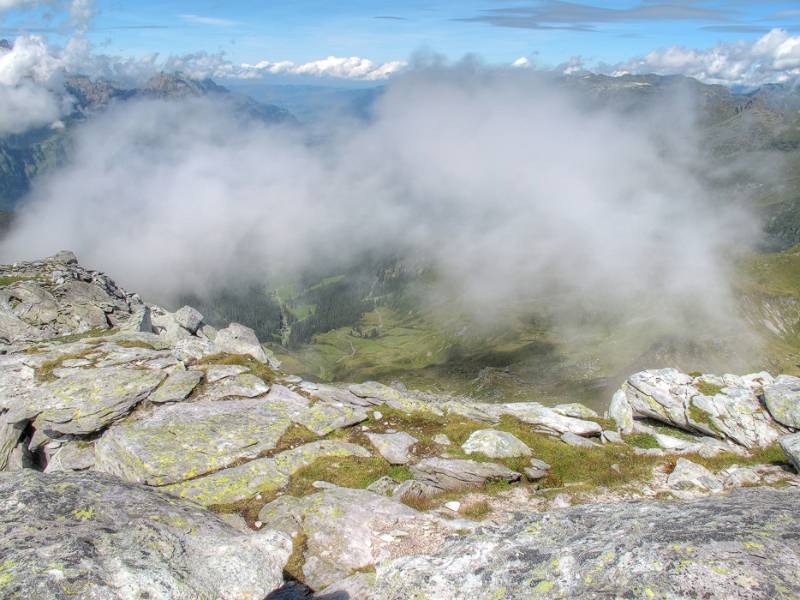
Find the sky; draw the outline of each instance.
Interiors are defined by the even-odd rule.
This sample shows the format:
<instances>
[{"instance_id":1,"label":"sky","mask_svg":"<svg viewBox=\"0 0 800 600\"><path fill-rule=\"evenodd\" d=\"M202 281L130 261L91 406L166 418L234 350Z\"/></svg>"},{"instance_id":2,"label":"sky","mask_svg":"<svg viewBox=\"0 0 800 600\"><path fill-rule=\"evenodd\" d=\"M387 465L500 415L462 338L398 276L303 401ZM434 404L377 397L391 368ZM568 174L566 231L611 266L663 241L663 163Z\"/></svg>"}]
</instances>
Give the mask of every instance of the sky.
<instances>
[{"instance_id":1,"label":"sky","mask_svg":"<svg viewBox=\"0 0 800 600\"><path fill-rule=\"evenodd\" d=\"M795 0L746 1L742 0L611 0L607 1L515 0L405 0L401 2L358 0L293 0L287 3L270 0L125 1L119 0L0 0L0 31L8 38L26 33L46 36L50 43L66 45L78 30L94 51L125 59L166 61L170 57L206 56L236 66L259 66L245 77L298 71L302 75L374 80L391 76L420 53L433 53L453 62L471 54L488 63L558 68L570 64L597 71L638 70L680 72L713 82L746 84L742 65L723 65L723 77L705 71L719 67L719 47L727 58L747 47L752 47L771 32L780 31L783 39L770 41L783 65L779 71L800 67L800 7ZM212 68L208 74L218 78L239 78L242 74ZM705 52L698 67L698 56L687 56L687 52ZM675 50L681 50L680 62L692 64L676 64ZM328 57L351 62L333 64ZM781 81L781 75L769 74L772 79ZM795 62L786 65L785 54Z\"/></svg>"}]
</instances>

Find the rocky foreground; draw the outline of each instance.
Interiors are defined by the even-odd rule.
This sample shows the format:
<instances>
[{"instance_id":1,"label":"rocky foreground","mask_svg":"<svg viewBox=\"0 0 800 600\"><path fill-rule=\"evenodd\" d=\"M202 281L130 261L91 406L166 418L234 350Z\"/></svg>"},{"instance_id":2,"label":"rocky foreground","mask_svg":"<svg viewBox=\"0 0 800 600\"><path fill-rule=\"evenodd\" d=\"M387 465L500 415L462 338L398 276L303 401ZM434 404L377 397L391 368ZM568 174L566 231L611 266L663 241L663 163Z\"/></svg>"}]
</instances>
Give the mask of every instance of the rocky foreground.
<instances>
[{"instance_id":1,"label":"rocky foreground","mask_svg":"<svg viewBox=\"0 0 800 600\"><path fill-rule=\"evenodd\" d=\"M217 331L191 306L171 313L123 290L106 275L82 268L70 252L43 260L0 267L0 597L17 598L415 598L795 598L800 596L800 433L800 378L762 374L718 376L665 369L634 374L614 396L605 417L577 403L549 408L535 402L492 404L378 384L322 385L286 375L250 329L236 323Z\"/></svg>"}]
</instances>

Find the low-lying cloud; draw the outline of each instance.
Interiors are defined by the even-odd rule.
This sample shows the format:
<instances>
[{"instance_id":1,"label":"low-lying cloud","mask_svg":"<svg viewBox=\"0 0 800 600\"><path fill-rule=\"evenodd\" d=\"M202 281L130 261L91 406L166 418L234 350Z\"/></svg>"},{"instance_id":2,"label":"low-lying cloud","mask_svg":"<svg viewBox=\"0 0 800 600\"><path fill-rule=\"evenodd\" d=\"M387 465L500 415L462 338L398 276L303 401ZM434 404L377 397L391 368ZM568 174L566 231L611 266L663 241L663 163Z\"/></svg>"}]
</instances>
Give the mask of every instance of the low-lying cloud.
<instances>
[{"instance_id":1,"label":"low-lying cloud","mask_svg":"<svg viewBox=\"0 0 800 600\"><path fill-rule=\"evenodd\" d=\"M695 317L730 317L733 312L727 273L730 258L748 247L753 222L730 190L716 189L704 177L708 169L688 103L677 98L637 115L589 109L559 88L530 72L463 67L422 68L392 82L376 106L374 120L332 128L327 138L309 143L301 129L245 123L207 100L145 101L120 105L80 127L70 162L39 182L0 252L2 261L36 257L69 247L87 264L106 270L127 286L155 299L191 290L202 292L236 275L260 280L266 272L290 273L392 251L424 260L436 271L442 292L457 296L477 314L491 315L492 308L536 301L578 304L596 311L657 315L677 323L688 308Z\"/></svg>"}]
</instances>

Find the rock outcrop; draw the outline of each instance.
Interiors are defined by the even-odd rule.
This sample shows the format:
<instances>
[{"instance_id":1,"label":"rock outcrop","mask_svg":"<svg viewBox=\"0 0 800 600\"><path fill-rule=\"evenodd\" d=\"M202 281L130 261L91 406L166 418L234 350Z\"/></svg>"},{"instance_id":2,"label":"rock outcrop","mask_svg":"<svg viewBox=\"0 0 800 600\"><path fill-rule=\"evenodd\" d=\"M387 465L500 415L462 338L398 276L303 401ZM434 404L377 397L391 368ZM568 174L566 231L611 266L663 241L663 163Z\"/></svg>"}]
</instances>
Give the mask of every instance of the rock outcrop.
<instances>
[{"instance_id":1,"label":"rock outcrop","mask_svg":"<svg viewBox=\"0 0 800 600\"><path fill-rule=\"evenodd\" d=\"M145 598L217 598L224 599L263 598L282 585L282 569L291 551L291 543L285 535L271 531L255 536L236 531L213 514L163 493L97 473L44 474L26 470L19 473L0 473L0 594L5 598L59 599L68 597L122 599Z\"/></svg>"},{"instance_id":2,"label":"rock outcrop","mask_svg":"<svg viewBox=\"0 0 800 600\"><path fill-rule=\"evenodd\" d=\"M541 514L517 514L509 523L448 540L435 554L400 558L377 566L375 582L368 598L601 598L718 598L750 600L794 597L800 594L800 517L796 509L800 496L800 490L749 490L721 497L711 497L687 503L640 502L589 505Z\"/></svg>"}]
</instances>

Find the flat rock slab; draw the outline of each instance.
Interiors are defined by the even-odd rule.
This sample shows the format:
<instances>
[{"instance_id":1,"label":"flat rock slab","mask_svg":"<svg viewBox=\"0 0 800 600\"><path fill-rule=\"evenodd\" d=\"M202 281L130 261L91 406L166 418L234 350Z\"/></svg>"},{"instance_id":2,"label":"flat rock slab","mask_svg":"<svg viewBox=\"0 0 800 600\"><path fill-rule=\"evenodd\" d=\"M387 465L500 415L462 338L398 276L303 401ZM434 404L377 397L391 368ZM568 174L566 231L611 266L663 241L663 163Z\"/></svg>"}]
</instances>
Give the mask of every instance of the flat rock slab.
<instances>
[{"instance_id":1,"label":"flat rock slab","mask_svg":"<svg viewBox=\"0 0 800 600\"><path fill-rule=\"evenodd\" d=\"M483 403L477 405L476 407L498 419L505 415L514 417L525 423L534 426L538 429L546 432L560 435L567 432L583 436L599 435L602 429L598 423L581 419L565 416L536 402L521 402L519 403L489 404Z\"/></svg>"},{"instance_id":2,"label":"flat rock slab","mask_svg":"<svg viewBox=\"0 0 800 600\"><path fill-rule=\"evenodd\" d=\"M304 407L282 400L249 399L220 401L209 400L160 406L152 415L139 420L129 420L110 429L98 442L96 447L97 469L120 476L125 479L150 485L165 485L182 481L223 469L243 460L252 459L275 447L278 441L291 424L291 414Z\"/></svg>"},{"instance_id":3,"label":"flat rock slab","mask_svg":"<svg viewBox=\"0 0 800 600\"><path fill-rule=\"evenodd\" d=\"M489 481L498 481L502 480L511 482L520 480L520 474L496 463L488 463L459 459L429 458L423 460L416 464L411 466L411 471L415 480L431 487L446 491L459 490L469 488L480 487Z\"/></svg>"},{"instance_id":4,"label":"flat rock slab","mask_svg":"<svg viewBox=\"0 0 800 600\"><path fill-rule=\"evenodd\" d=\"M527 456L532 456L532 451L526 444L510 433L491 429L474 431L462 446L462 449L468 454L476 453L484 455L491 458L505 458Z\"/></svg>"},{"instance_id":5,"label":"flat rock slab","mask_svg":"<svg viewBox=\"0 0 800 600\"><path fill-rule=\"evenodd\" d=\"M268 532L255 536L237 531L213 514L166 494L98 473L43 474L30 470L0 474L0 593L5 598L35 598L39 600L59 600L70 597L103 599L144 598L217 598L229 600L265 597L282 584L282 569L291 551L291 543L284 534Z\"/></svg>"},{"instance_id":6,"label":"flat rock slab","mask_svg":"<svg viewBox=\"0 0 800 600\"><path fill-rule=\"evenodd\" d=\"M368 414L363 408L317 402L296 418L296 422L304 426L319 436L323 436L337 429L344 428L368 419Z\"/></svg>"},{"instance_id":7,"label":"flat rock slab","mask_svg":"<svg viewBox=\"0 0 800 600\"><path fill-rule=\"evenodd\" d=\"M176 371L168 376L161 386L149 397L149 401L156 404L161 403L178 402L187 398L201 381L203 376L202 372L196 371Z\"/></svg>"},{"instance_id":8,"label":"flat rock slab","mask_svg":"<svg viewBox=\"0 0 800 600\"><path fill-rule=\"evenodd\" d=\"M582 600L601 598L723 598L733 600L765 600L800 596L800 490L761 489L738 490L727 496L714 496L691 502L637 502L585 505L552 512L518 514L506 523L482 528L479 532L450 539L433 554L401 558L377 565L372 598L567 598Z\"/></svg>"},{"instance_id":9,"label":"flat rock slab","mask_svg":"<svg viewBox=\"0 0 800 600\"><path fill-rule=\"evenodd\" d=\"M225 378L211 384L199 395L199 399L204 400L221 400L227 398L254 398L266 394L270 389L269 385L257 376L248 373L245 373Z\"/></svg>"},{"instance_id":10,"label":"flat rock slab","mask_svg":"<svg viewBox=\"0 0 800 600\"><path fill-rule=\"evenodd\" d=\"M249 369L246 367L239 365L209 365L204 368L206 375L206 379L208 383L213 383L222 379L246 373ZM199 370L201 367L195 367Z\"/></svg>"},{"instance_id":11,"label":"flat rock slab","mask_svg":"<svg viewBox=\"0 0 800 600\"><path fill-rule=\"evenodd\" d=\"M303 445L277 454L273 457L256 459L244 464L163 488L174 495L190 499L205 506L230 504L253 497L257 494L275 491L287 485L292 474L320 458L329 457L339 457L343 458L353 456L364 458L371 456L369 452L360 446L344 442L329 440L323 440Z\"/></svg>"},{"instance_id":12,"label":"flat rock slab","mask_svg":"<svg viewBox=\"0 0 800 600\"><path fill-rule=\"evenodd\" d=\"M118 367L111 368L82 369L68 376L41 387L43 408L34 421L34 427L52 436L56 434L71 435L87 435L101 430L130 412L132 408L148 396L162 381L166 375L159 371Z\"/></svg>"},{"instance_id":13,"label":"flat rock slab","mask_svg":"<svg viewBox=\"0 0 800 600\"><path fill-rule=\"evenodd\" d=\"M391 434L367 433L367 437L382 457L386 459L390 464L397 465L406 464L411 461L412 456L409 451L412 446L419 441L405 431Z\"/></svg>"}]
</instances>

